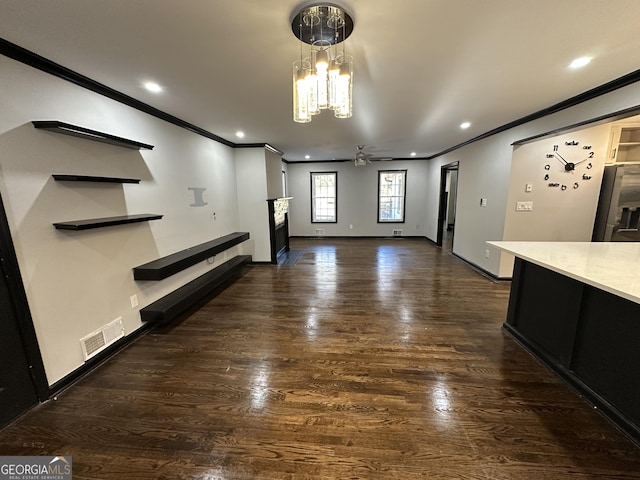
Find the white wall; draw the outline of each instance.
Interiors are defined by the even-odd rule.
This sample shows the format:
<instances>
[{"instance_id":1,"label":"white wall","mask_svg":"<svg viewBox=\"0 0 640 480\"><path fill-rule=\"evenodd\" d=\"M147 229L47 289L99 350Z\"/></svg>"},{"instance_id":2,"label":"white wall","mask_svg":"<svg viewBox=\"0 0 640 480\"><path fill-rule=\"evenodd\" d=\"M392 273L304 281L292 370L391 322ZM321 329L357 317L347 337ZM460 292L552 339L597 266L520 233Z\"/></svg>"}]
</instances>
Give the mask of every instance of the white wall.
<instances>
[{"instance_id":1,"label":"white wall","mask_svg":"<svg viewBox=\"0 0 640 480\"><path fill-rule=\"evenodd\" d=\"M527 144L515 146L513 157L503 240L516 241L576 241L587 242L591 241L610 131L610 125L605 124L545 138ZM553 153L553 145L558 145L558 153L569 162L581 162L573 172L566 172L561 162L556 158L547 158L546 155ZM533 211L516 211L516 203L522 201L533 202ZM512 270L513 257L503 254L503 268L508 272ZM568 186L566 190L556 187L548 187L549 182ZM579 142L578 146L566 146L565 142ZM531 192L526 192L526 184L530 184L532 188ZM584 150L584 145L591 145L591 150ZM589 175L591 179L583 180L582 175ZM593 158L585 160L592 152ZM549 180L545 180L545 174L549 174ZM575 182L580 186L573 188ZM547 164L550 170L544 169Z\"/></svg>"},{"instance_id":2,"label":"white wall","mask_svg":"<svg viewBox=\"0 0 640 480\"><path fill-rule=\"evenodd\" d=\"M501 149L501 144L484 141L472 144L463 149L454 151L442 157L432 160L428 163L430 171L429 182L425 187L429 192L427 212L427 236L435 242L437 238L437 227L440 180L440 166L459 161L455 228L453 252L468 261L490 272L497 268L499 261L498 255L486 260L484 253L486 248L485 241L489 239L501 239L504 222L504 217L511 162L511 148L508 143L508 149ZM487 199L486 207L482 207L479 201L483 198Z\"/></svg>"},{"instance_id":3,"label":"white wall","mask_svg":"<svg viewBox=\"0 0 640 480\"><path fill-rule=\"evenodd\" d=\"M295 236L316 236L316 229L325 229L325 236L391 236L394 229L403 229L403 236L425 236L424 218L427 201L424 187L428 174L427 161L394 161L392 162L375 162L363 167L355 167L352 162L298 163L288 165L289 194L294 198L290 201L289 218L290 235ZM377 224L378 170L402 170L407 169L406 202L405 223ZM310 172L331 172L338 171L337 180L338 191L337 223L311 223L311 205Z\"/></svg>"},{"instance_id":4,"label":"white wall","mask_svg":"<svg viewBox=\"0 0 640 480\"><path fill-rule=\"evenodd\" d=\"M453 250L455 254L496 276L511 277L511 259L502 257L495 251L491 249L489 258L485 258L486 241L503 239L506 213L508 208L508 199L511 177L511 164L514 142L638 105L640 97L640 84L636 83L570 108L478 141L428 162L429 169L428 182L425 187L428 192L426 214L427 237L435 241L437 232L438 196L441 166L459 160L459 176L456 225ZM480 207L480 198L487 198L487 207Z\"/></svg>"},{"instance_id":5,"label":"white wall","mask_svg":"<svg viewBox=\"0 0 640 480\"><path fill-rule=\"evenodd\" d=\"M242 246L235 247L212 264L203 262L160 282L135 282L132 276L132 267L240 229L234 158L232 149L14 61L0 55L0 83L2 89L0 116L0 192L3 198L49 383L53 384L84 363L79 339L118 317L122 317L127 335L141 327L138 309L218 265L228 255L253 252ZM35 129L31 120L58 120L155 145L154 150L131 150ZM163 220L76 232L55 230L52 222L136 213L164 213ZM142 178L140 185L55 182L50 176L59 173ZM206 188L203 197L207 205L194 207L194 196L189 187ZM132 309L129 297L138 295L140 306Z\"/></svg>"},{"instance_id":6,"label":"white wall","mask_svg":"<svg viewBox=\"0 0 640 480\"><path fill-rule=\"evenodd\" d=\"M289 197L290 195L289 188L288 165L281 160L281 176L283 171L284 173L284 179L282 180L283 184L282 188L284 197Z\"/></svg>"},{"instance_id":7,"label":"white wall","mask_svg":"<svg viewBox=\"0 0 640 480\"><path fill-rule=\"evenodd\" d=\"M264 150L265 157L267 192L267 198L272 199L284 197L284 194L282 178L283 164L281 156L267 149Z\"/></svg>"},{"instance_id":8,"label":"white wall","mask_svg":"<svg viewBox=\"0 0 640 480\"><path fill-rule=\"evenodd\" d=\"M240 227L241 231L246 231L250 232L251 239L246 243L250 244L253 250L253 262L269 262L271 258L268 209L267 198L268 200L267 171L265 149L261 148L247 148L237 149L235 153L238 191L238 200Z\"/></svg>"}]
</instances>

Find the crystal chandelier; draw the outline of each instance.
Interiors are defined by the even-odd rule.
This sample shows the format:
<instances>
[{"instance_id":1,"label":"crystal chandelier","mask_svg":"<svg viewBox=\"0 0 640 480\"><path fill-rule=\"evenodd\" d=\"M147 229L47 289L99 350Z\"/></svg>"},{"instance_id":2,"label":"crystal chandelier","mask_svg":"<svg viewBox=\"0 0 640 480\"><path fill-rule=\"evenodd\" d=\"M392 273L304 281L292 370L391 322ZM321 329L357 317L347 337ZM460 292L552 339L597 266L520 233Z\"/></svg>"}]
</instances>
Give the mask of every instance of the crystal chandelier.
<instances>
[{"instance_id":1,"label":"crystal chandelier","mask_svg":"<svg viewBox=\"0 0 640 480\"><path fill-rule=\"evenodd\" d=\"M291 23L293 32L300 41L300 59L293 63L293 118L296 123L309 123L313 116L326 109L332 109L336 118L350 118L352 112L353 58L345 54L344 41L353 31L353 19L343 8L330 4L315 4L304 8L295 14ZM307 44L309 48L303 48L303 44Z\"/></svg>"}]
</instances>

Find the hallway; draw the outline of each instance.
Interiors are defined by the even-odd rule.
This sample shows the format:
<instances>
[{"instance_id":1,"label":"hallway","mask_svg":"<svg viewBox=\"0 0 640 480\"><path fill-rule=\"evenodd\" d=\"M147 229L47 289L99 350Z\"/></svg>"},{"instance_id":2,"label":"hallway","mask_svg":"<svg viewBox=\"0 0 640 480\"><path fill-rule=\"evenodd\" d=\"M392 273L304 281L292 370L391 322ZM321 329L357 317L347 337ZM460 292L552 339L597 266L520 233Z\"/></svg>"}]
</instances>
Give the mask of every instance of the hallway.
<instances>
[{"instance_id":1,"label":"hallway","mask_svg":"<svg viewBox=\"0 0 640 480\"><path fill-rule=\"evenodd\" d=\"M640 450L500 329L506 315L510 283L489 280L449 253L419 239L291 239L291 249L305 252L294 265L255 265L227 289L178 324L150 332L70 388L0 432L1 455L73 455L74 479L328 480L333 479L492 479L543 480L640 478Z\"/></svg>"}]
</instances>

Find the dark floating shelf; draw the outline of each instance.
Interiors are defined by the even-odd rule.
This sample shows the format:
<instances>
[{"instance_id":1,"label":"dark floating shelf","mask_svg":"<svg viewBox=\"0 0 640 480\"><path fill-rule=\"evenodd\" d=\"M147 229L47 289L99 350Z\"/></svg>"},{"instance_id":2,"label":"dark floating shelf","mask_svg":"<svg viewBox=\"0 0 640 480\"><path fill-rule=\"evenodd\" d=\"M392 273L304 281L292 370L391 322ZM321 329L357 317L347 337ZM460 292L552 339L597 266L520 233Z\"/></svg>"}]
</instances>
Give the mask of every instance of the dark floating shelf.
<instances>
[{"instance_id":1,"label":"dark floating shelf","mask_svg":"<svg viewBox=\"0 0 640 480\"><path fill-rule=\"evenodd\" d=\"M140 266L133 268L135 280L162 280L201 261L211 257L233 246L243 242L249 238L249 232L235 232L210 241L206 242L158 259Z\"/></svg>"},{"instance_id":2,"label":"dark floating shelf","mask_svg":"<svg viewBox=\"0 0 640 480\"><path fill-rule=\"evenodd\" d=\"M56 223L53 224L56 229L71 230L83 230L117 225L141 222L160 219L164 216L163 215L157 214L138 214L136 215L131 215L112 217L107 217L94 219L78 220Z\"/></svg>"},{"instance_id":3,"label":"dark floating shelf","mask_svg":"<svg viewBox=\"0 0 640 480\"><path fill-rule=\"evenodd\" d=\"M147 144L97 131L74 125L58 121L31 121L35 128L42 129L57 133L79 137L99 142L136 150L145 149L152 150L155 146Z\"/></svg>"},{"instance_id":4,"label":"dark floating shelf","mask_svg":"<svg viewBox=\"0 0 640 480\"><path fill-rule=\"evenodd\" d=\"M155 322L161 324L167 323L177 318L195 303L213 294L220 288L225 286L225 284L241 274L244 266L250 264L252 260L252 255L241 255L232 258L219 266L172 292L140 310L141 320L145 322Z\"/></svg>"},{"instance_id":5,"label":"dark floating shelf","mask_svg":"<svg viewBox=\"0 0 640 480\"><path fill-rule=\"evenodd\" d=\"M75 175L61 174L53 174L52 177L57 181L66 181L87 182L110 183L133 183L137 184L142 180L133 178L106 177L100 176Z\"/></svg>"}]
</instances>

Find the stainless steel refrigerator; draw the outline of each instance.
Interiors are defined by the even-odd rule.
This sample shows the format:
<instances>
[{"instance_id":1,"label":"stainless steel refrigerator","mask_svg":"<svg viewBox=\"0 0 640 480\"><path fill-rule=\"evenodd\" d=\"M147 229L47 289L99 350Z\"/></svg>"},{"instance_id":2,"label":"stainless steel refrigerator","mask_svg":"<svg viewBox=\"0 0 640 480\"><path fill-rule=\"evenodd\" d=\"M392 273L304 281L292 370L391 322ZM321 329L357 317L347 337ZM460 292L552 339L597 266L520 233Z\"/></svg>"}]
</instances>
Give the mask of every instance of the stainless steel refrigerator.
<instances>
[{"instance_id":1,"label":"stainless steel refrigerator","mask_svg":"<svg viewBox=\"0 0 640 480\"><path fill-rule=\"evenodd\" d=\"M605 166L605 168L598 205L592 239L594 241L640 241L640 164L621 164Z\"/></svg>"}]
</instances>

